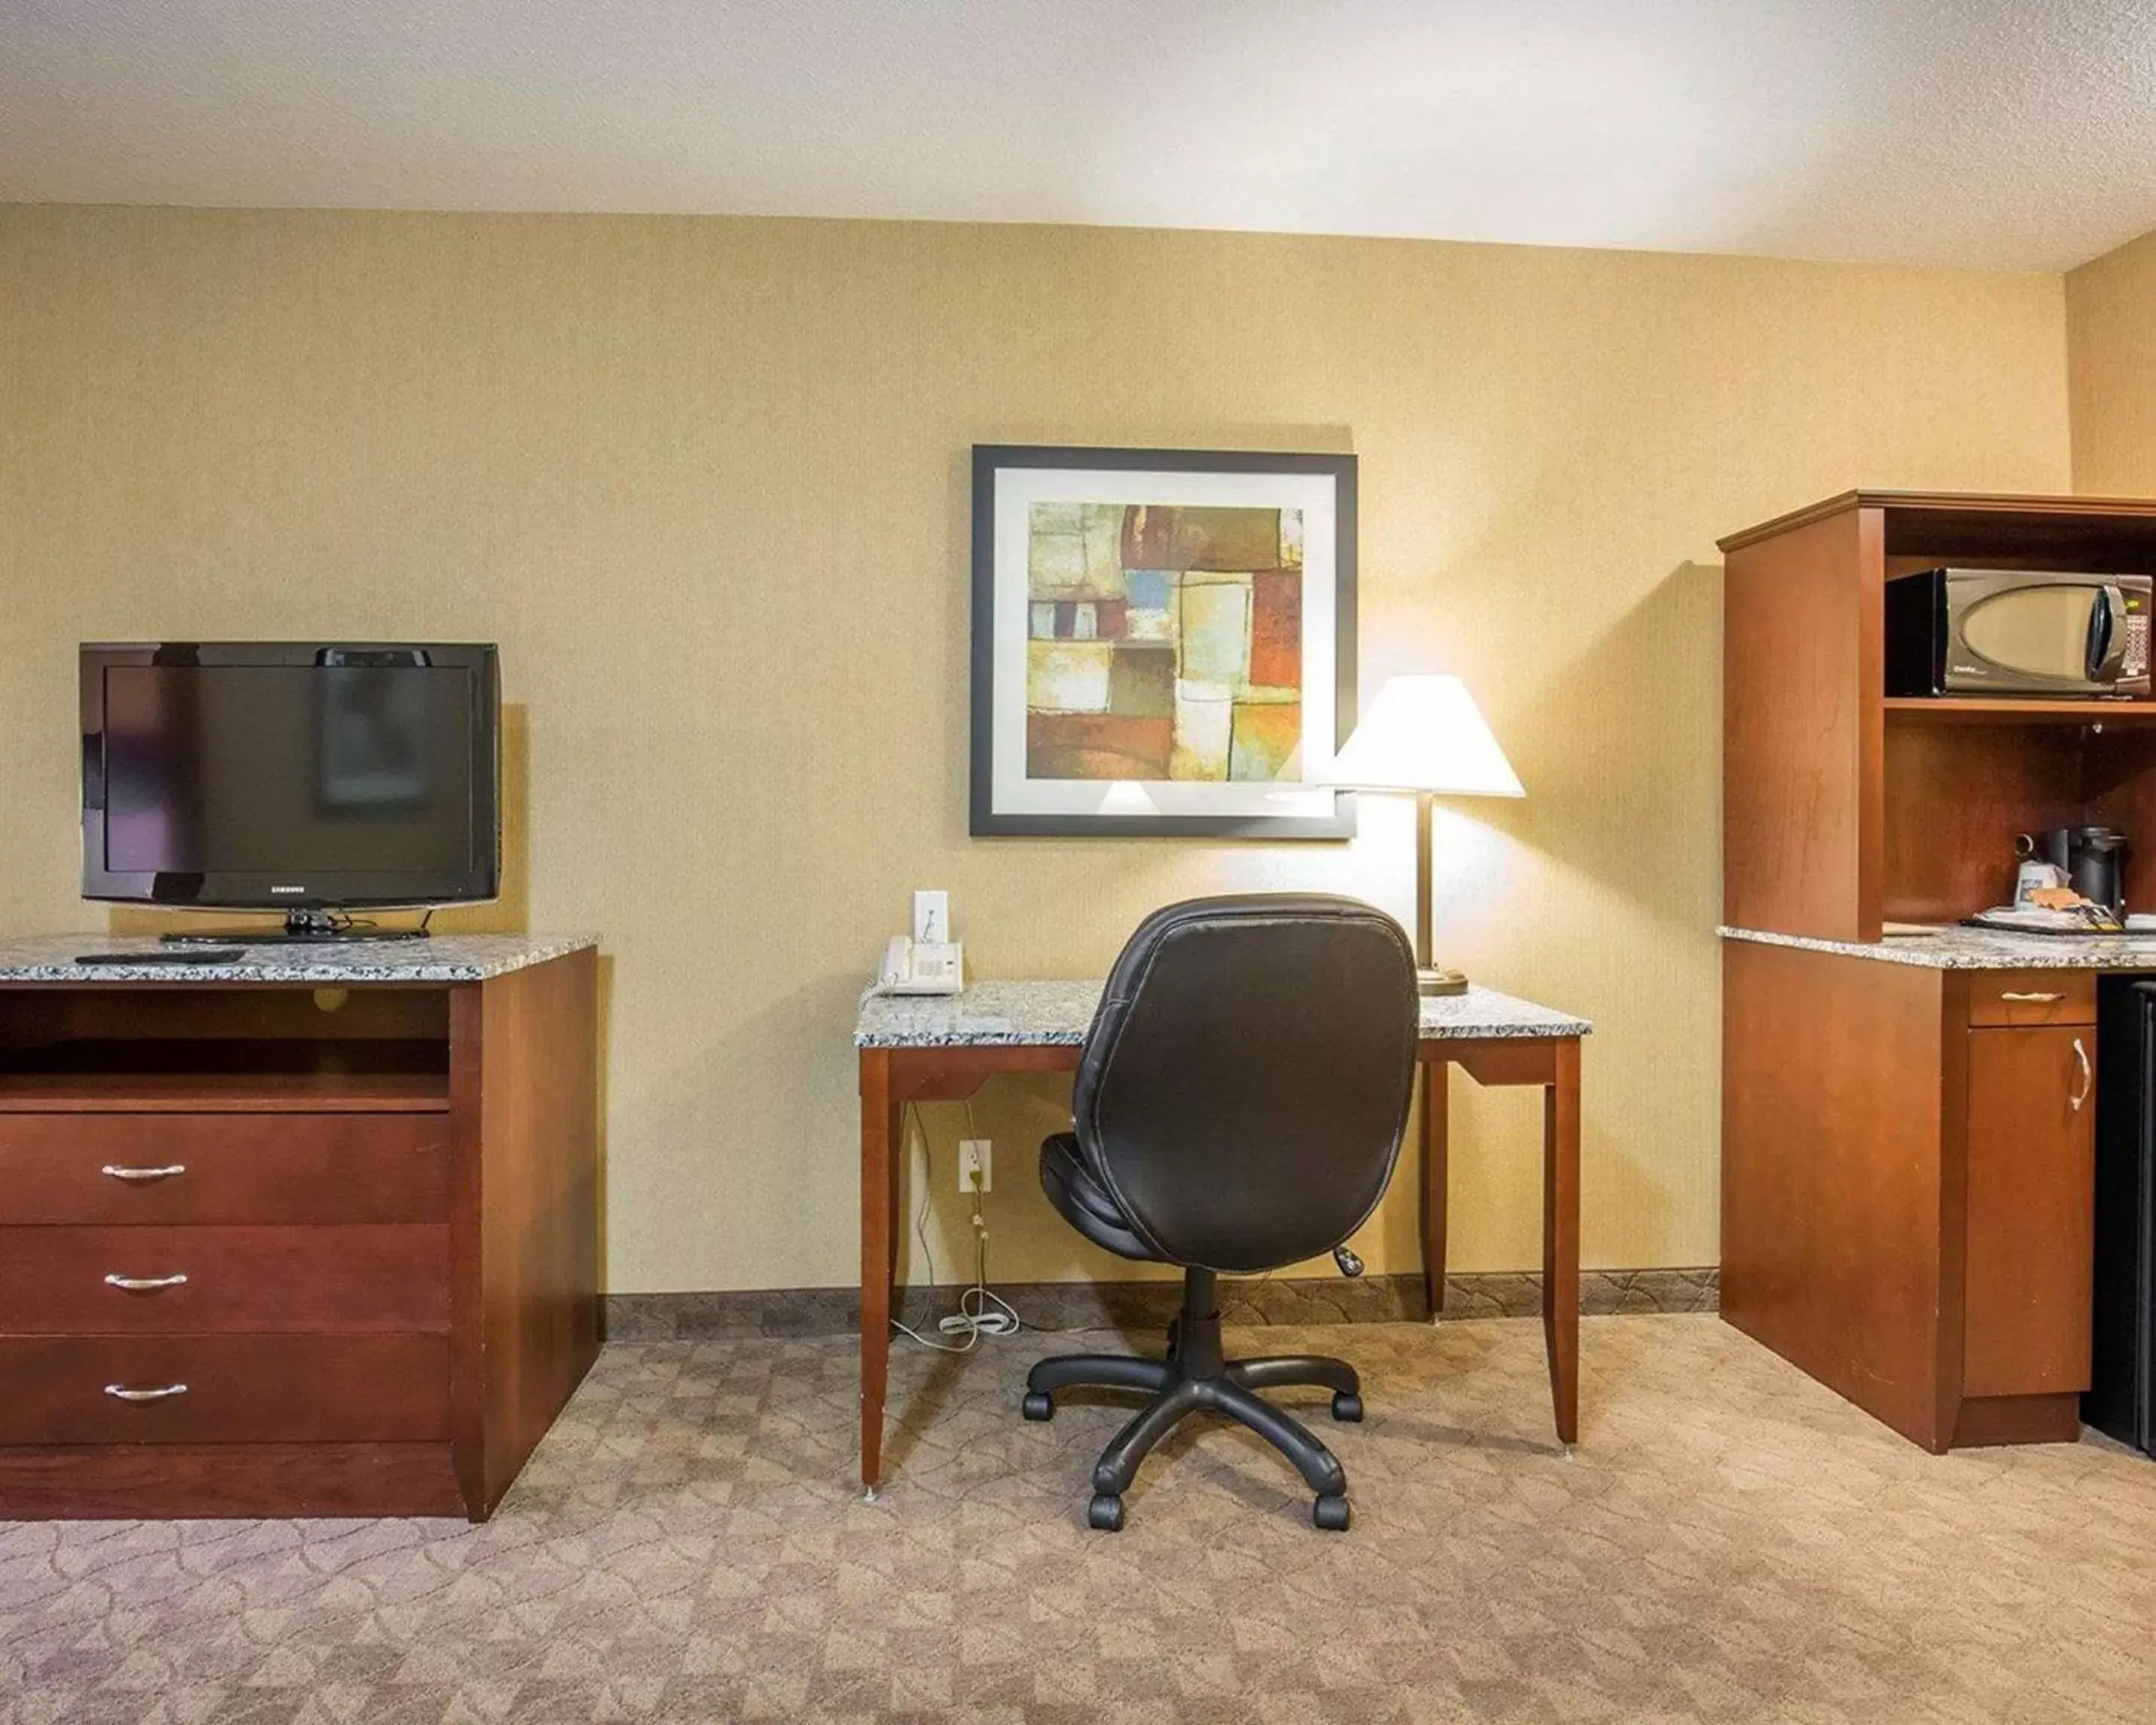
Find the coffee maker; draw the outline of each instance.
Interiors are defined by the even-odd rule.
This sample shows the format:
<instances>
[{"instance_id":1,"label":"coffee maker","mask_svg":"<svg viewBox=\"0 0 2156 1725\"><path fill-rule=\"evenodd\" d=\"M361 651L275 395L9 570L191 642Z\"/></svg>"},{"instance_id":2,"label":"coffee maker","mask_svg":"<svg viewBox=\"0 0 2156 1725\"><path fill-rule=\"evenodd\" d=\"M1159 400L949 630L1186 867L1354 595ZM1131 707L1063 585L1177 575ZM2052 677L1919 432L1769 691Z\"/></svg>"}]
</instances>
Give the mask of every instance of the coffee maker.
<instances>
[{"instance_id":1,"label":"coffee maker","mask_svg":"<svg viewBox=\"0 0 2156 1725\"><path fill-rule=\"evenodd\" d=\"M2051 862L2063 872L2067 884L2083 898L2110 911L2115 916L2123 915L2125 860L2128 847L2126 834L2112 827L2093 825L2051 829L2042 834L2037 849Z\"/></svg>"}]
</instances>

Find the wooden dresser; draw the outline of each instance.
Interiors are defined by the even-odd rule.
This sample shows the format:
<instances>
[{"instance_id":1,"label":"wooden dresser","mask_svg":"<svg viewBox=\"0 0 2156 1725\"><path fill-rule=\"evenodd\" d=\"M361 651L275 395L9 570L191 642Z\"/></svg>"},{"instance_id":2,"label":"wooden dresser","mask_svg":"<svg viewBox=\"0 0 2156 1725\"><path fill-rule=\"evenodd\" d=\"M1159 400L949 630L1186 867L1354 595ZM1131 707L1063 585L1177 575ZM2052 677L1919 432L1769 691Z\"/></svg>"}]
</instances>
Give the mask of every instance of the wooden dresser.
<instances>
[{"instance_id":1,"label":"wooden dresser","mask_svg":"<svg viewBox=\"0 0 2156 1725\"><path fill-rule=\"evenodd\" d=\"M69 963L76 953L148 946L80 938L0 943L0 1517L490 1514L598 1352L597 956L591 941L465 936L394 944L249 948L243 965L93 968Z\"/></svg>"}]
</instances>

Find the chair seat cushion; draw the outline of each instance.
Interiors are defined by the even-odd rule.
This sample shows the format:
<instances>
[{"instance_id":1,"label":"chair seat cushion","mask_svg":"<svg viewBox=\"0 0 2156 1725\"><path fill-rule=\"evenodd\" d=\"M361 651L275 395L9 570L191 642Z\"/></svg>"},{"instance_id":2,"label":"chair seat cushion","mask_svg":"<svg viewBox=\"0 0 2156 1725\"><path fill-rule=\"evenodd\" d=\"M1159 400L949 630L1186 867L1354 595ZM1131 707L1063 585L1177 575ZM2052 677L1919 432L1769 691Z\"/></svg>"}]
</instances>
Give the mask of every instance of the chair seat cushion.
<instances>
[{"instance_id":1,"label":"chair seat cushion","mask_svg":"<svg viewBox=\"0 0 2156 1725\"><path fill-rule=\"evenodd\" d=\"M1040 1163L1042 1186L1056 1209L1083 1235L1107 1250L1133 1260L1163 1261L1132 1232L1128 1219L1113 1197L1086 1167L1075 1136L1065 1132L1048 1137L1042 1145Z\"/></svg>"}]
</instances>

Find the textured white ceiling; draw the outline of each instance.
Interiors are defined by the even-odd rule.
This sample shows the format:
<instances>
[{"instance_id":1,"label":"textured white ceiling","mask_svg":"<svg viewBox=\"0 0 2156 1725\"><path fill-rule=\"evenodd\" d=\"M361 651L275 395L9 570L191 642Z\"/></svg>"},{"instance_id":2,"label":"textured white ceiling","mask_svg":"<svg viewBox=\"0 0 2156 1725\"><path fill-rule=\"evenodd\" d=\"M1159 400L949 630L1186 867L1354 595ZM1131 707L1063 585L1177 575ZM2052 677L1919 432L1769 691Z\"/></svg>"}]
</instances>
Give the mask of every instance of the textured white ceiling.
<instances>
[{"instance_id":1,"label":"textured white ceiling","mask_svg":"<svg viewBox=\"0 0 2156 1725\"><path fill-rule=\"evenodd\" d=\"M2050 270L2069 266L2156 226L2156 0L0 0L0 200L526 210L713 212L1116 223L1453 238Z\"/></svg>"}]
</instances>

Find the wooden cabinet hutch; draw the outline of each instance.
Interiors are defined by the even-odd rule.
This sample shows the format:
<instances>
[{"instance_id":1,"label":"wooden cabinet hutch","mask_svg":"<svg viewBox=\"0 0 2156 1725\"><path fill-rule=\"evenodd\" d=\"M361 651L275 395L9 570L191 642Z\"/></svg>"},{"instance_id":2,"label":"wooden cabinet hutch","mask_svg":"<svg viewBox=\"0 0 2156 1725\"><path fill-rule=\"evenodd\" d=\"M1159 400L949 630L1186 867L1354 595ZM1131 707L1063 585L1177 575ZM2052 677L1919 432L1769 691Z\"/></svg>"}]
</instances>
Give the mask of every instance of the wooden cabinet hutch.
<instances>
[{"instance_id":1,"label":"wooden cabinet hutch","mask_svg":"<svg viewBox=\"0 0 2156 1725\"><path fill-rule=\"evenodd\" d=\"M1891 697L1884 691L1884 583L1895 575L1941 566L2156 574L2156 500L1963 495L1856 490L1725 539L1723 1086L1722 1307L1725 1318L1927 1448L2073 1438L2089 1367L2097 968L2156 969L2156 942L2086 950L2035 940L1881 942L1887 922L1947 924L2011 897L2015 834L2084 823L2121 827L2150 860L2127 872L2128 910L2156 910L2156 701Z\"/></svg>"}]
</instances>

